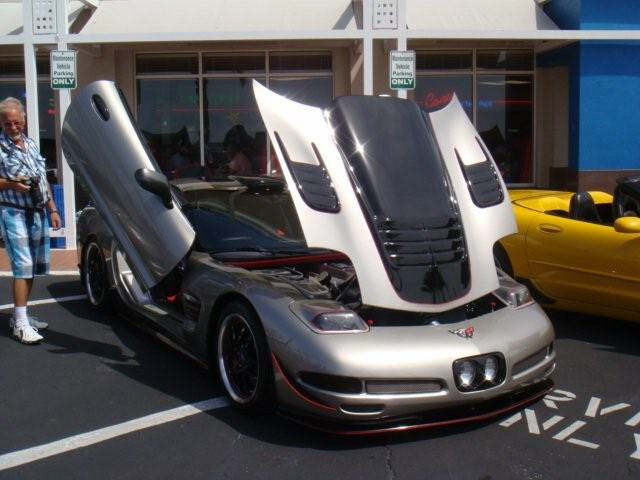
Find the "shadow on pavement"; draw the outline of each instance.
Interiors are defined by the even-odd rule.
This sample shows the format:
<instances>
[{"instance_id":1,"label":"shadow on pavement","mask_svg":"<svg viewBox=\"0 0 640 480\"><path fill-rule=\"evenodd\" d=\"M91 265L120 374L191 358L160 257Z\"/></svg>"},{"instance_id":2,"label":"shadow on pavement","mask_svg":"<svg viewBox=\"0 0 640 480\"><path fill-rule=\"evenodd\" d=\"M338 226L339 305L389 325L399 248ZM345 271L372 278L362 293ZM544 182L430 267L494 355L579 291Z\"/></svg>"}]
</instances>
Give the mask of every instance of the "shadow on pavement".
<instances>
[{"instance_id":1,"label":"shadow on pavement","mask_svg":"<svg viewBox=\"0 0 640 480\"><path fill-rule=\"evenodd\" d=\"M612 351L631 355L640 356L640 343L638 339L640 335L640 324L602 317L592 316L575 313L548 310L547 313L554 326L557 339L570 339L590 343L597 349L605 351Z\"/></svg>"},{"instance_id":2,"label":"shadow on pavement","mask_svg":"<svg viewBox=\"0 0 640 480\"><path fill-rule=\"evenodd\" d=\"M122 315L101 313L93 309L86 300L59 303L58 318L49 317L36 311L36 315L49 322L50 326L43 334L45 340L37 348L45 350L44 354L63 355L78 358L69 374L82 378L90 373L94 366L81 358L88 355L97 358L102 368L112 370L138 383L186 403L191 403L222 395L216 379L212 379L208 371L184 355L158 341L154 341L154 337L127 321ZM9 313L0 312L0 325L6 325L9 320ZM10 337L11 333L8 328L0 328L0 336ZM66 285L60 287L67 293ZM55 289L55 283L50 288Z\"/></svg>"},{"instance_id":3,"label":"shadow on pavement","mask_svg":"<svg viewBox=\"0 0 640 480\"><path fill-rule=\"evenodd\" d=\"M78 279L53 282L47 285L47 290L51 297L55 298L67 296L84 294L85 293L79 281L79 276Z\"/></svg>"},{"instance_id":4,"label":"shadow on pavement","mask_svg":"<svg viewBox=\"0 0 640 480\"><path fill-rule=\"evenodd\" d=\"M270 415L252 415L237 411L232 408L226 408L210 412L210 415L223 422L242 435L272 444L290 447L302 447L329 451L363 449L379 446L403 444L458 435L483 428L497 422L501 417L497 417L492 421L475 422L463 425L446 426L408 432L400 432L384 434L351 436L339 435L317 431L276 414Z\"/></svg>"}]
</instances>

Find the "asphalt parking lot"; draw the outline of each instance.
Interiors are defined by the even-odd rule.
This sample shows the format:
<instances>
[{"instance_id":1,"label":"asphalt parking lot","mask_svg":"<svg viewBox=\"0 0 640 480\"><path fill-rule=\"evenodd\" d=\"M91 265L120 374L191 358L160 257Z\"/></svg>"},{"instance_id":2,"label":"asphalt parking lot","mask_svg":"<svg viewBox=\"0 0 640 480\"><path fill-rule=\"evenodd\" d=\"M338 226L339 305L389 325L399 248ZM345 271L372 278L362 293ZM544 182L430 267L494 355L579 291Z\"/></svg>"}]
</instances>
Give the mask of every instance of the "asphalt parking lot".
<instances>
[{"instance_id":1,"label":"asphalt parking lot","mask_svg":"<svg viewBox=\"0 0 640 480\"><path fill-rule=\"evenodd\" d=\"M491 422L403 434L356 438L338 437L314 432L276 416L249 417L228 408L219 385L206 370L118 316L96 314L83 299L53 302L53 298L77 297L81 292L77 277L56 276L38 283L31 299L52 302L31 307L29 311L52 323L41 346L23 346L11 338L7 327L10 279L0 278L0 470L0 479L82 478L101 479L182 478L199 479L226 478L473 479L640 478L640 326L600 318L550 312L558 338L556 344L558 367L553 377L557 389L540 402Z\"/></svg>"}]
</instances>

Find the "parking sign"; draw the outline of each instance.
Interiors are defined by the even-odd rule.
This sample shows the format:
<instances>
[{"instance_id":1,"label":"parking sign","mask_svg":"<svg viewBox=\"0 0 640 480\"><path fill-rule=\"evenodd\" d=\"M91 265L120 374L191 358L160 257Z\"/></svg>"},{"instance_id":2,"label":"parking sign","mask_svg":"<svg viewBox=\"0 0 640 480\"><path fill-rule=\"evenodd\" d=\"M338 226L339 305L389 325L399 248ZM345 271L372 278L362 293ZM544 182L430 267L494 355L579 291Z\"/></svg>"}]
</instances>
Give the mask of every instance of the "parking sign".
<instances>
[{"instance_id":1,"label":"parking sign","mask_svg":"<svg viewBox=\"0 0 640 480\"><path fill-rule=\"evenodd\" d=\"M50 52L51 78L51 89L75 89L77 86L76 52L75 50L61 51L55 50Z\"/></svg>"},{"instance_id":2,"label":"parking sign","mask_svg":"<svg viewBox=\"0 0 640 480\"><path fill-rule=\"evenodd\" d=\"M389 87L394 90L411 90L415 89L415 51L402 51L394 50L390 52L389 79Z\"/></svg>"}]
</instances>

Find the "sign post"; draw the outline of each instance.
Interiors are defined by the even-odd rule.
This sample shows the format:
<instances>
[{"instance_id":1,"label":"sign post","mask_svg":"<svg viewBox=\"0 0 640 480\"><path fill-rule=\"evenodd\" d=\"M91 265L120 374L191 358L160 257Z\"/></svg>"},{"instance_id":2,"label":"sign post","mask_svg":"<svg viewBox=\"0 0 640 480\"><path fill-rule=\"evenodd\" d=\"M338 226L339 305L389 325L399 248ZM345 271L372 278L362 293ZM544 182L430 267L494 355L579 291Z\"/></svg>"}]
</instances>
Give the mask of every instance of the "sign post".
<instances>
[{"instance_id":1,"label":"sign post","mask_svg":"<svg viewBox=\"0 0 640 480\"><path fill-rule=\"evenodd\" d=\"M395 50L390 51L389 78L389 88L395 90L411 90L415 89L415 51L409 50L405 51Z\"/></svg>"},{"instance_id":2,"label":"sign post","mask_svg":"<svg viewBox=\"0 0 640 480\"><path fill-rule=\"evenodd\" d=\"M51 76L51 89L75 89L77 85L76 51L72 50L52 50L50 54Z\"/></svg>"}]
</instances>

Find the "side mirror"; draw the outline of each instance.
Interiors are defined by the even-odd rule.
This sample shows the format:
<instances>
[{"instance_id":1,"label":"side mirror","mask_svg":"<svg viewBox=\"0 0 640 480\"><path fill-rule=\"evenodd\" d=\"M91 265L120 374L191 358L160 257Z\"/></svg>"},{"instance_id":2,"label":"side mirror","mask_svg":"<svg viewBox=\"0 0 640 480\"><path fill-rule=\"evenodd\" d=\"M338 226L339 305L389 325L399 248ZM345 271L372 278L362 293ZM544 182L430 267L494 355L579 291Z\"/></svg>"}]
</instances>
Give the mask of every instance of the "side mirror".
<instances>
[{"instance_id":1,"label":"side mirror","mask_svg":"<svg viewBox=\"0 0 640 480\"><path fill-rule=\"evenodd\" d=\"M143 168L139 168L135 173L135 178L138 184L144 189L160 197L167 209L173 208L173 201L168 181L166 176L159 172Z\"/></svg>"},{"instance_id":2,"label":"side mirror","mask_svg":"<svg viewBox=\"0 0 640 480\"><path fill-rule=\"evenodd\" d=\"M616 232L623 233L640 233L640 217L620 217L614 221L614 228Z\"/></svg>"}]
</instances>

